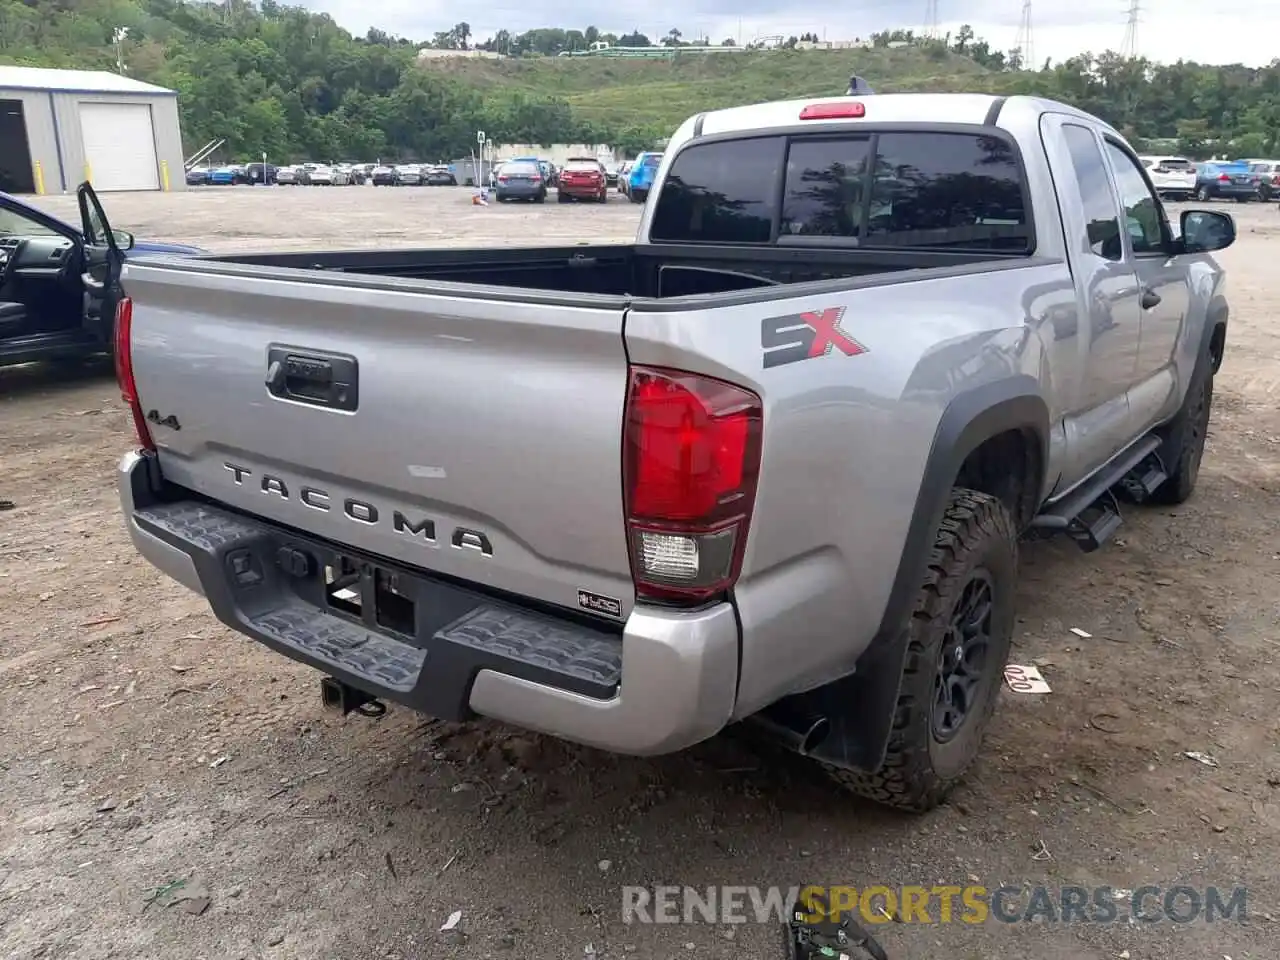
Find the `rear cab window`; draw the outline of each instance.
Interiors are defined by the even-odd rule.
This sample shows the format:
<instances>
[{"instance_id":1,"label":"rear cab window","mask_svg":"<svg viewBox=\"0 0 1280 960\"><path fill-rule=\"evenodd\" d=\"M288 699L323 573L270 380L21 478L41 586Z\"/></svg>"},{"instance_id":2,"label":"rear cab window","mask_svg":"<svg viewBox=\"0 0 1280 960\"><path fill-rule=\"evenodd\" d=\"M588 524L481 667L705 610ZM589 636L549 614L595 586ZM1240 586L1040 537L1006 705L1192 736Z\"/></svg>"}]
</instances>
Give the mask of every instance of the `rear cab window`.
<instances>
[{"instance_id":1,"label":"rear cab window","mask_svg":"<svg viewBox=\"0 0 1280 960\"><path fill-rule=\"evenodd\" d=\"M923 248L1028 254L1034 249L1034 234L1020 158L1011 140L982 132L859 130L789 137L777 135L709 142L686 147L674 161L655 206L649 238L655 242L735 244L825 245L895 248Z\"/></svg>"}]
</instances>

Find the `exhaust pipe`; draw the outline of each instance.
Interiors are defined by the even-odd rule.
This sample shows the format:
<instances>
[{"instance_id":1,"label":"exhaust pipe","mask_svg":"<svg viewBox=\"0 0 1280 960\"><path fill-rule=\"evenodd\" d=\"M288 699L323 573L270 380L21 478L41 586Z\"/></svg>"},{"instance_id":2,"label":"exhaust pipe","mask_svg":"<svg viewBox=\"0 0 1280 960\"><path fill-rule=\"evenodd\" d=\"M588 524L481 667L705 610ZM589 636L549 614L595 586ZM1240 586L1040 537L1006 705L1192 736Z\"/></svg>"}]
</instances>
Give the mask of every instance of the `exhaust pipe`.
<instances>
[{"instance_id":1,"label":"exhaust pipe","mask_svg":"<svg viewBox=\"0 0 1280 960\"><path fill-rule=\"evenodd\" d=\"M374 718L383 716L386 712L386 706L370 694L330 677L323 677L321 681L321 694L322 704L325 709L339 713L344 717L353 712L358 712L363 716Z\"/></svg>"},{"instance_id":2,"label":"exhaust pipe","mask_svg":"<svg viewBox=\"0 0 1280 960\"><path fill-rule=\"evenodd\" d=\"M826 717L798 711L777 703L750 717L749 724L768 737L787 748L805 756L812 754L822 743L830 732L830 722Z\"/></svg>"}]
</instances>

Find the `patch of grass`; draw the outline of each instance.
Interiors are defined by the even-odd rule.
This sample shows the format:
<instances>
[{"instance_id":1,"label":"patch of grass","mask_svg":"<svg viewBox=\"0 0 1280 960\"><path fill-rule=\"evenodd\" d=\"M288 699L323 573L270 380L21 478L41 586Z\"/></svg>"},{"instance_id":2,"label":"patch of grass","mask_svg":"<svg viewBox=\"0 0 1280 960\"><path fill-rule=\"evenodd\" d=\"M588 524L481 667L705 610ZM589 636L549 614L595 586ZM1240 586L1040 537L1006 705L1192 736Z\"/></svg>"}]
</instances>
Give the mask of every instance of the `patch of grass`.
<instances>
[{"instance_id":1,"label":"patch of grass","mask_svg":"<svg viewBox=\"0 0 1280 960\"><path fill-rule=\"evenodd\" d=\"M700 111L787 98L834 96L844 94L851 74L863 76L878 92L957 91L987 92L1001 87L1003 77L951 52L909 49L842 51L757 51L740 53L682 54L667 60L627 60L607 58L538 58L505 60L469 59L429 59L422 68L443 71L458 80L489 92L516 90L538 95L562 97L570 103L576 115L586 118L657 126L672 130L689 116Z\"/></svg>"}]
</instances>

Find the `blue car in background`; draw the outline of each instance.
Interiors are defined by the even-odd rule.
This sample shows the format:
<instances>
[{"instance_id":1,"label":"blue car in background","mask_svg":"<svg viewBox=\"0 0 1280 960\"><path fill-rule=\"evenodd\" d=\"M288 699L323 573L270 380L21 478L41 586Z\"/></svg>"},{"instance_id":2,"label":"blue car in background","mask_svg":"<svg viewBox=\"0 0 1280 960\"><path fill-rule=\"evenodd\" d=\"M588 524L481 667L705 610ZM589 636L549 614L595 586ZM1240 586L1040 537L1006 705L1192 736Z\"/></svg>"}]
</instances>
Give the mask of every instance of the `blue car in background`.
<instances>
[{"instance_id":1,"label":"blue car in background","mask_svg":"<svg viewBox=\"0 0 1280 960\"><path fill-rule=\"evenodd\" d=\"M0 365L91 355L110 350L114 322L114 304L105 304L95 283L106 264L104 240L97 236L87 207L82 210L82 226L74 226L5 193L0 193ZM165 255L196 255L206 252L188 245L139 241L125 231L115 231L113 240L125 258Z\"/></svg>"},{"instance_id":2,"label":"blue car in background","mask_svg":"<svg viewBox=\"0 0 1280 960\"><path fill-rule=\"evenodd\" d=\"M644 152L637 157L628 174L628 186L627 193L632 203L644 203L652 186L658 169L663 159L663 154L658 152Z\"/></svg>"},{"instance_id":3,"label":"blue car in background","mask_svg":"<svg viewBox=\"0 0 1280 960\"><path fill-rule=\"evenodd\" d=\"M1257 189L1247 161L1212 161L1198 164L1196 170L1196 199L1202 202L1217 199L1232 199L1242 203L1259 198Z\"/></svg>"}]
</instances>

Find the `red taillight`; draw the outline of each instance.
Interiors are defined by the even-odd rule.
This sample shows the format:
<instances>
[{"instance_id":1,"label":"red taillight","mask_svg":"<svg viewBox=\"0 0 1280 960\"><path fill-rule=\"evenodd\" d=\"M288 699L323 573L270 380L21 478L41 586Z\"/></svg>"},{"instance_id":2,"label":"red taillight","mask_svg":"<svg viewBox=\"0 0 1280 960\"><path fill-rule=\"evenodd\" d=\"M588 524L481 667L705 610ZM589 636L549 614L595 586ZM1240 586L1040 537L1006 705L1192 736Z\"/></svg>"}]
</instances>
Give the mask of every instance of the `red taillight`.
<instances>
[{"instance_id":1,"label":"red taillight","mask_svg":"<svg viewBox=\"0 0 1280 960\"><path fill-rule=\"evenodd\" d=\"M714 379L678 371L634 366L631 370L624 434L625 507L633 575L637 596L645 599L699 601L732 587L738 576L753 507L760 461L762 406L759 397L748 390Z\"/></svg>"},{"instance_id":2,"label":"red taillight","mask_svg":"<svg viewBox=\"0 0 1280 960\"><path fill-rule=\"evenodd\" d=\"M543 178L539 175L534 174L529 178L533 182L540 182Z\"/></svg>"},{"instance_id":3,"label":"red taillight","mask_svg":"<svg viewBox=\"0 0 1280 960\"><path fill-rule=\"evenodd\" d=\"M117 303L114 333L114 358L118 385L123 399L129 407L134 423L138 443L145 449L151 451L155 449L138 397L132 364L131 343L132 303L130 298L124 297Z\"/></svg>"},{"instance_id":4,"label":"red taillight","mask_svg":"<svg viewBox=\"0 0 1280 960\"><path fill-rule=\"evenodd\" d=\"M1219 182L1228 182L1232 179L1228 174L1223 173L1217 178Z\"/></svg>"},{"instance_id":5,"label":"red taillight","mask_svg":"<svg viewBox=\"0 0 1280 960\"><path fill-rule=\"evenodd\" d=\"M505 175L501 175L497 178L499 182L504 183L508 182L509 177Z\"/></svg>"},{"instance_id":6,"label":"red taillight","mask_svg":"<svg viewBox=\"0 0 1280 960\"><path fill-rule=\"evenodd\" d=\"M839 101L807 105L801 110L799 119L804 120L815 120L861 118L865 116L865 105L860 102Z\"/></svg>"}]
</instances>

